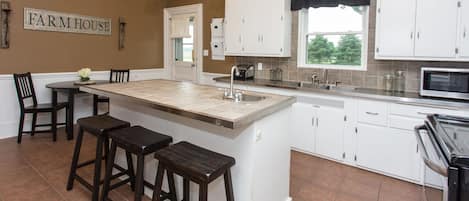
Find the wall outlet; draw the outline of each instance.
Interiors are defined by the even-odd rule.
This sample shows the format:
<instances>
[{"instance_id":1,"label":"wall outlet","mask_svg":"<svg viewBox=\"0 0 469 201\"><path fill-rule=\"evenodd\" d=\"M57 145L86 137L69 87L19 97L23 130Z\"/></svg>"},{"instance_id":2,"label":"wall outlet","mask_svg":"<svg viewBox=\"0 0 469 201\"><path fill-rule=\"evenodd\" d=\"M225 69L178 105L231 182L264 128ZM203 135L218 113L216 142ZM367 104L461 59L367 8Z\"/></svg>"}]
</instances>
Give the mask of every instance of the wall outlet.
<instances>
[{"instance_id":1,"label":"wall outlet","mask_svg":"<svg viewBox=\"0 0 469 201\"><path fill-rule=\"evenodd\" d=\"M209 50L208 49L204 49L203 52L203 56L209 56Z\"/></svg>"},{"instance_id":2,"label":"wall outlet","mask_svg":"<svg viewBox=\"0 0 469 201\"><path fill-rule=\"evenodd\" d=\"M263 63L258 63L257 66L257 70L259 70L259 71L263 69Z\"/></svg>"}]
</instances>

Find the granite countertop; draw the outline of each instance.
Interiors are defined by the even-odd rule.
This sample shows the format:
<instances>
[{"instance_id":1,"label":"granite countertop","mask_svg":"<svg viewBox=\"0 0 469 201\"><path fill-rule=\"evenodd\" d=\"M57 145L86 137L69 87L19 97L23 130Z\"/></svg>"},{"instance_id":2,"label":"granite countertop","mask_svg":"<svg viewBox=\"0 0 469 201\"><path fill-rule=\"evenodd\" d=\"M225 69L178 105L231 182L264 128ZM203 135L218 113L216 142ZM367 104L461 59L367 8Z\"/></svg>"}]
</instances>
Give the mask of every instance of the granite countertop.
<instances>
[{"instance_id":1,"label":"granite countertop","mask_svg":"<svg viewBox=\"0 0 469 201\"><path fill-rule=\"evenodd\" d=\"M243 92L247 94L266 97L265 99L255 102L237 102L223 99L223 91L212 86L199 85L187 82L182 82L166 80L148 80L144 81L137 81L125 83L120 83L82 86L79 90L98 95L107 96L113 98L135 102L139 104L145 104L153 108L178 115L202 121L224 127L234 129L246 126L261 118L287 107L296 102L295 97L253 92Z\"/></svg>"},{"instance_id":2,"label":"granite countertop","mask_svg":"<svg viewBox=\"0 0 469 201\"><path fill-rule=\"evenodd\" d=\"M341 96L362 98L376 100L393 102L407 104L423 106L438 107L455 110L469 110L469 102L467 101L423 97L418 94L420 93L408 92L401 93L399 92L393 92L377 89L358 88L350 87L340 87L329 90L311 87L300 87L299 82L285 81L273 81L265 79L255 79L244 81L236 80L235 84L269 87L271 87L305 92ZM220 77L218 78L214 78L215 81L219 82L230 83L230 77Z\"/></svg>"}]
</instances>

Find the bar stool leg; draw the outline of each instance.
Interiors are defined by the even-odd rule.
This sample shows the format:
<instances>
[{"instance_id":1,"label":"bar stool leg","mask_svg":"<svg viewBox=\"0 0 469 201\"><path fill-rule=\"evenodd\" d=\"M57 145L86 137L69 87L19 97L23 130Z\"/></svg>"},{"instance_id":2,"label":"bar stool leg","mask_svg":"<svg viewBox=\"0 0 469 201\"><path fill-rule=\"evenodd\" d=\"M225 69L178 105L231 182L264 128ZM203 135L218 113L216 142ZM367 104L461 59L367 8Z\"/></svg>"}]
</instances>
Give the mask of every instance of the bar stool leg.
<instances>
[{"instance_id":1,"label":"bar stool leg","mask_svg":"<svg viewBox=\"0 0 469 201\"><path fill-rule=\"evenodd\" d=\"M74 180L75 180L77 167L80 153L83 137L84 130L83 132L83 130L80 126L76 142L72 160L71 169L69 174L67 186L67 190L71 190L73 188L73 184Z\"/></svg>"},{"instance_id":2,"label":"bar stool leg","mask_svg":"<svg viewBox=\"0 0 469 201\"><path fill-rule=\"evenodd\" d=\"M98 115L98 97L97 95L93 95L93 114L94 116Z\"/></svg>"},{"instance_id":3,"label":"bar stool leg","mask_svg":"<svg viewBox=\"0 0 469 201\"><path fill-rule=\"evenodd\" d=\"M186 178L184 178L183 181L183 201L190 201L190 180Z\"/></svg>"},{"instance_id":4,"label":"bar stool leg","mask_svg":"<svg viewBox=\"0 0 469 201\"><path fill-rule=\"evenodd\" d=\"M105 164L107 165L108 158L109 152L110 146L109 148L110 142L110 141L108 137L107 136L104 140L104 147L103 145L104 156L103 156L105 161L107 162Z\"/></svg>"},{"instance_id":5,"label":"bar stool leg","mask_svg":"<svg viewBox=\"0 0 469 201\"><path fill-rule=\"evenodd\" d=\"M93 184L92 201L98 201L99 197L99 191L101 175L101 166L102 160L100 160L102 157L104 138L103 136L99 136L97 140L96 151L95 164L95 168L94 175Z\"/></svg>"},{"instance_id":6,"label":"bar stool leg","mask_svg":"<svg viewBox=\"0 0 469 201\"><path fill-rule=\"evenodd\" d=\"M112 172L115 159L116 152L117 146L115 142L113 142L112 141L111 146L106 167L105 178L103 186L102 196L101 197L101 201L106 201L108 196L110 185L110 181L112 176Z\"/></svg>"},{"instance_id":7,"label":"bar stool leg","mask_svg":"<svg viewBox=\"0 0 469 201\"><path fill-rule=\"evenodd\" d=\"M57 142L57 110L54 109L53 113L52 111L51 120L51 127L53 138L54 143L56 140Z\"/></svg>"},{"instance_id":8,"label":"bar stool leg","mask_svg":"<svg viewBox=\"0 0 469 201\"><path fill-rule=\"evenodd\" d=\"M130 179L131 187L132 191L135 191L135 175L133 165L132 154L130 152L126 151L127 167L127 171L128 169Z\"/></svg>"},{"instance_id":9,"label":"bar stool leg","mask_svg":"<svg viewBox=\"0 0 469 201\"><path fill-rule=\"evenodd\" d=\"M174 177L174 173L171 171L167 170L167 177L168 181L169 189L170 198L168 198L172 201L177 201L176 189L175 186Z\"/></svg>"},{"instance_id":10,"label":"bar stool leg","mask_svg":"<svg viewBox=\"0 0 469 201\"><path fill-rule=\"evenodd\" d=\"M136 201L140 201L142 200L142 196L144 192L144 173L143 175L144 167L144 155L142 154L138 154L137 157L137 166L136 181L135 200Z\"/></svg>"},{"instance_id":11,"label":"bar stool leg","mask_svg":"<svg viewBox=\"0 0 469 201\"><path fill-rule=\"evenodd\" d=\"M160 197L162 189L162 185L163 181L165 167L160 163L159 163L157 171L157 175L155 181L155 185L153 190L153 194L152 201L161 201L161 197Z\"/></svg>"},{"instance_id":12,"label":"bar stool leg","mask_svg":"<svg viewBox=\"0 0 469 201\"><path fill-rule=\"evenodd\" d=\"M231 172L229 168L225 173L224 176L225 189L226 193L227 201L234 201L234 196L232 182Z\"/></svg>"},{"instance_id":13,"label":"bar stool leg","mask_svg":"<svg viewBox=\"0 0 469 201\"><path fill-rule=\"evenodd\" d=\"M207 201L208 197L208 185L207 183L203 183L198 185L200 186L199 190L199 201Z\"/></svg>"}]
</instances>

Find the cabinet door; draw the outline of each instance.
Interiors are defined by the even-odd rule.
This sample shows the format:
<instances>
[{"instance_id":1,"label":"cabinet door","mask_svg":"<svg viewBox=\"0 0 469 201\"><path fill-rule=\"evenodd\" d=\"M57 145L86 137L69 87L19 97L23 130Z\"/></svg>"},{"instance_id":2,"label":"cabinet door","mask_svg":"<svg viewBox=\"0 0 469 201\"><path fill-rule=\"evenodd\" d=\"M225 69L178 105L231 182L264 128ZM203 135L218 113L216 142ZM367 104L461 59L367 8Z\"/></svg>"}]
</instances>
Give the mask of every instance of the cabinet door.
<instances>
[{"instance_id":1,"label":"cabinet door","mask_svg":"<svg viewBox=\"0 0 469 201\"><path fill-rule=\"evenodd\" d=\"M415 181L420 181L420 169L421 163L419 158L416 140L414 134L410 131L395 129L390 129L386 127L368 125L364 124L359 124L357 128L357 150L356 154L357 158L357 165L389 174Z\"/></svg>"},{"instance_id":2,"label":"cabinet door","mask_svg":"<svg viewBox=\"0 0 469 201\"><path fill-rule=\"evenodd\" d=\"M459 45L460 51L460 52L459 56L465 58L469 58L469 0L462 0L461 4L460 17L461 21L460 30L460 35L461 41Z\"/></svg>"},{"instance_id":3,"label":"cabinet door","mask_svg":"<svg viewBox=\"0 0 469 201\"><path fill-rule=\"evenodd\" d=\"M417 32L415 44L415 56L420 57L447 58L454 58L456 55L456 50L458 19L457 15L458 11L458 0L418 0L417 5L416 30Z\"/></svg>"},{"instance_id":4,"label":"cabinet door","mask_svg":"<svg viewBox=\"0 0 469 201\"><path fill-rule=\"evenodd\" d=\"M274 55L278 55L282 53L282 49L283 33L285 33L284 18L284 0L258 0L264 3L261 5L269 5L269 9L264 9L261 15L256 15L261 21L263 23L259 23L257 27L259 31L260 35L260 49L263 54Z\"/></svg>"},{"instance_id":5,"label":"cabinet door","mask_svg":"<svg viewBox=\"0 0 469 201\"><path fill-rule=\"evenodd\" d=\"M376 57L410 57L414 56L415 21L416 9L416 0L379 0L378 2L376 20Z\"/></svg>"},{"instance_id":6,"label":"cabinet door","mask_svg":"<svg viewBox=\"0 0 469 201\"><path fill-rule=\"evenodd\" d=\"M315 111L311 104L299 103L295 103L293 106L293 110L291 119L292 137L292 142L291 146L298 149L313 153L315 152L315 132L314 134L315 128Z\"/></svg>"},{"instance_id":7,"label":"cabinet door","mask_svg":"<svg viewBox=\"0 0 469 201\"><path fill-rule=\"evenodd\" d=\"M317 116L318 116L316 124L317 128L316 137L316 153L337 160L343 160L343 135L345 123L344 122L344 115L345 113L343 109L328 107L321 106L317 111Z\"/></svg>"},{"instance_id":8,"label":"cabinet door","mask_svg":"<svg viewBox=\"0 0 469 201\"><path fill-rule=\"evenodd\" d=\"M224 29L225 33L225 55L234 55L242 53L243 33L242 34L243 26L243 5L244 0L226 0L225 25Z\"/></svg>"}]
</instances>

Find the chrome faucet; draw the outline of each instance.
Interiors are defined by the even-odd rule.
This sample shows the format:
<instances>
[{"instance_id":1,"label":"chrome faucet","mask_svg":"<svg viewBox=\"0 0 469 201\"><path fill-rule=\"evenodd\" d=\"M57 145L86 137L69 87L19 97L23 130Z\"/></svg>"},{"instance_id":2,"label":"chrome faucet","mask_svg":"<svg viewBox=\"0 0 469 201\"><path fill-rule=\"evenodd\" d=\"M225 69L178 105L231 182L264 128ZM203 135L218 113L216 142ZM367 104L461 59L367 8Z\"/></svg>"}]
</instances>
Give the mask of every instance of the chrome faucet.
<instances>
[{"instance_id":1,"label":"chrome faucet","mask_svg":"<svg viewBox=\"0 0 469 201\"><path fill-rule=\"evenodd\" d=\"M323 74L323 80L324 78L323 82L324 81L326 85L329 84L328 75L328 69L324 69Z\"/></svg>"},{"instance_id":2,"label":"chrome faucet","mask_svg":"<svg viewBox=\"0 0 469 201\"><path fill-rule=\"evenodd\" d=\"M230 90L226 96L225 94L226 98L231 98L232 100L235 96L234 89L234 76L235 72L237 74L239 73L238 69L236 65L234 65L231 70L230 85Z\"/></svg>"}]
</instances>

